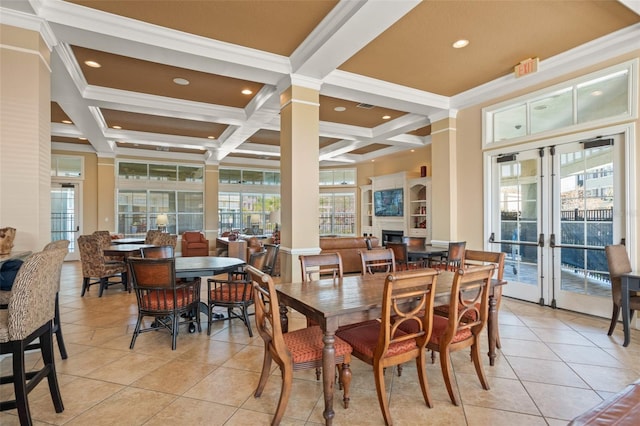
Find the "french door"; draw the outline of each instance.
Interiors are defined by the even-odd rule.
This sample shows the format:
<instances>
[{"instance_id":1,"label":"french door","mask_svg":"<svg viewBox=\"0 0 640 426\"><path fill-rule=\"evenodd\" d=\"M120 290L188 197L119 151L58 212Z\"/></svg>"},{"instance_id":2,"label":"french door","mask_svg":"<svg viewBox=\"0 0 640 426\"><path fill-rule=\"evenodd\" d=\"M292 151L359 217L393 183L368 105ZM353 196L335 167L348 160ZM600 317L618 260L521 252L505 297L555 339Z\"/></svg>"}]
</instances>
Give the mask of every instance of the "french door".
<instances>
[{"instance_id":1,"label":"french door","mask_svg":"<svg viewBox=\"0 0 640 426\"><path fill-rule=\"evenodd\" d=\"M72 183L52 182L51 187L51 241L66 239L70 241L69 252L65 260L79 260L79 252L77 248L77 239L80 229L80 183Z\"/></svg>"},{"instance_id":2,"label":"french door","mask_svg":"<svg viewBox=\"0 0 640 426\"><path fill-rule=\"evenodd\" d=\"M604 248L608 244L619 243L623 233L621 215L613 213L622 211L624 164L622 160L624 141L622 134L595 139L551 145L549 143L512 154L491 157L492 201L490 249L506 252L505 278L509 283L503 290L505 295L542 304L606 317L610 315L611 291Z\"/></svg>"}]
</instances>

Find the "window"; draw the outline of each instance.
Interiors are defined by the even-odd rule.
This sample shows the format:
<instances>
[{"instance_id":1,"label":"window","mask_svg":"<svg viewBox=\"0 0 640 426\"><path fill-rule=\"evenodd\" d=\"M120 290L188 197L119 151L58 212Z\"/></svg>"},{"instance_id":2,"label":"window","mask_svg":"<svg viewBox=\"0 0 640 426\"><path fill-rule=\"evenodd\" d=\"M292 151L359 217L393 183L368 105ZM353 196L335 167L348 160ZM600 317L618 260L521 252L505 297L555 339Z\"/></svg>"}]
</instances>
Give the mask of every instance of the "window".
<instances>
[{"instance_id":1,"label":"window","mask_svg":"<svg viewBox=\"0 0 640 426\"><path fill-rule=\"evenodd\" d=\"M143 163L120 161L118 165L117 226L118 232L128 236L141 236L151 229L157 229L156 219L159 214L166 214L169 220L167 232L174 234L182 234L185 230L204 230L204 168L200 166L175 164L151 163Z\"/></svg>"},{"instance_id":2,"label":"window","mask_svg":"<svg viewBox=\"0 0 640 426\"><path fill-rule=\"evenodd\" d=\"M320 214L320 235L355 235L356 227L356 199L355 192L347 193L321 193L319 202Z\"/></svg>"},{"instance_id":3,"label":"window","mask_svg":"<svg viewBox=\"0 0 640 426\"><path fill-rule=\"evenodd\" d=\"M51 158L51 168L50 175L53 177L80 178L83 176L83 157L66 156L52 155Z\"/></svg>"},{"instance_id":4,"label":"window","mask_svg":"<svg viewBox=\"0 0 640 426\"><path fill-rule=\"evenodd\" d=\"M325 170L320 170L319 178L319 182L320 186L354 185L355 185L356 181L356 169L327 169Z\"/></svg>"},{"instance_id":5,"label":"window","mask_svg":"<svg viewBox=\"0 0 640 426\"><path fill-rule=\"evenodd\" d=\"M484 128L483 143L487 144L516 139L551 131L575 131L598 120L607 120L608 124L636 116L637 96L637 92L632 89L634 81L637 81L637 61L631 61L530 94L522 97L483 109Z\"/></svg>"},{"instance_id":6,"label":"window","mask_svg":"<svg viewBox=\"0 0 640 426\"><path fill-rule=\"evenodd\" d=\"M275 229L277 224L279 227L280 195L278 194L247 192L220 192L218 197L219 203L219 227L221 232L228 231L237 231L245 234L254 235L270 235Z\"/></svg>"},{"instance_id":7,"label":"window","mask_svg":"<svg viewBox=\"0 0 640 426\"><path fill-rule=\"evenodd\" d=\"M254 170L232 169L219 169L219 184L262 185L280 186L280 175L279 171Z\"/></svg>"},{"instance_id":8,"label":"window","mask_svg":"<svg viewBox=\"0 0 640 426\"><path fill-rule=\"evenodd\" d=\"M235 231L251 235L270 235L279 224L280 198L280 172L273 170L239 169L219 169L219 184L218 204L219 226L220 232Z\"/></svg>"}]
</instances>

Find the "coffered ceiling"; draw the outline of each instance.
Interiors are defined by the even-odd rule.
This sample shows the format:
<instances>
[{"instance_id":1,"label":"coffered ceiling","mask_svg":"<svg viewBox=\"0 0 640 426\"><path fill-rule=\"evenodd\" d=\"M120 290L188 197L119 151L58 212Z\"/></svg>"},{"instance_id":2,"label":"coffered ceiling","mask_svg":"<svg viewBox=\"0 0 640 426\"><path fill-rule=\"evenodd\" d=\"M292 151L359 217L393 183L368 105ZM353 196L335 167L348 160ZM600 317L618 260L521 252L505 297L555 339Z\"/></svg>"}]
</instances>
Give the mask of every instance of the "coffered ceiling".
<instances>
[{"instance_id":1,"label":"coffered ceiling","mask_svg":"<svg viewBox=\"0 0 640 426\"><path fill-rule=\"evenodd\" d=\"M640 47L640 5L632 0L533 1L301 0L276 1L224 0L168 1L32 0L0 0L2 23L39 30L52 48L52 140L56 149L93 149L103 156L134 155L198 159L214 163L276 164L279 157L279 93L291 83L320 89L320 137L317 145L322 165L360 162L430 144L430 124L457 110L513 90L526 87ZM512 67L530 56L540 58L539 73L515 79ZM470 41L467 47L455 50L451 45L460 38ZM98 68L87 65L87 60L99 63Z\"/></svg>"}]
</instances>

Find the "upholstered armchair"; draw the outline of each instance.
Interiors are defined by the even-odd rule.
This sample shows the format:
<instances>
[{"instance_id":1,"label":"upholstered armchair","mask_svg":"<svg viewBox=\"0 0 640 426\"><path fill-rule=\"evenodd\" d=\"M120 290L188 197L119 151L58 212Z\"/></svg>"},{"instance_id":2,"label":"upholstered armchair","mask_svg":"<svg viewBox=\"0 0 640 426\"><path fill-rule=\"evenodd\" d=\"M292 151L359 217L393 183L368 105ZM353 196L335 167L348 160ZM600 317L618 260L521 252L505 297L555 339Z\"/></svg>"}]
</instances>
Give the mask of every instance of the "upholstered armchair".
<instances>
[{"instance_id":1,"label":"upholstered armchair","mask_svg":"<svg viewBox=\"0 0 640 426\"><path fill-rule=\"evenodd\" d=\"M205 237L203 233L198 231L185 231L182 235L182 250L181 252L183 257L192 256L209 256L209 241Z\"/></svg>"}]
</instances>

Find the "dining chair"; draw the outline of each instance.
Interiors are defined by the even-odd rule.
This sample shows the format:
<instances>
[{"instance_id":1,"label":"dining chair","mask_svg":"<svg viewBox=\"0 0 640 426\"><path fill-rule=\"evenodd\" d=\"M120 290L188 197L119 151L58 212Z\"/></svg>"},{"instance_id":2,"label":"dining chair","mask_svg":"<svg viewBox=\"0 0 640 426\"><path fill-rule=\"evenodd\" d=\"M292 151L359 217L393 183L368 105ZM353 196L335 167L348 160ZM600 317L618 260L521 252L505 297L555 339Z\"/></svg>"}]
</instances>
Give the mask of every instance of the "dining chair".
<instances>
[{"instance_id":1,"label":"dining chair","mask_svg":"<svg viewBox=\"0 0 640 426\"><path fill-rule=\"evenodd\" d=\"M473 250L465 250L464 264L463 267L466 268L491 264L495 265L495 279L502 282L503 278L506 253L501 252L496 252ZM449 313L449 304L435 306L434 310L435 314L447 317ZM496 309L498 313L501 302L502 285L494 287L494 298L496 301ZM499 333L496 320L496 347L501 348ZM467 312L467 318L469 318L470 312Z\"/></svg>"},{"instance_id":2,"label":"dining chair","mask_svg":"<svg viewBox=\"0 0 640 426\"><path fill-rule=\"evenodd\" d=\"M373 366L378 400L386 424L391 426L392 422L385 385L384 369L391 366L396 366L415 358L422 395L428 407L433 407L426 371L426 346L432 333L433 305L438 271L432 269L419 271L413 271L388 275L385 280L382 302L382 312L380 321L368 322L361 326L336 331L336 335L352 346L354 356ZM406 332L403 327L411 330Z\"/></svg>"},{"instance_id":3,"label":"dining chair","mask_svg":"<svg viewBox=\"0 0 640 426\"><path fill-rule=\"evenodd\" d=\"M132 281L138 305L138 316L129 349L133 349L137 338L139 334L151 331L169 330L172 338L172 350L176 350L179 325L186 323L191 324L195 322L199 332L202 330L198 313L200 301L200 279L176 283L175 258L152 258L130 257L127 259L132 275ZM142 321L143 317L153 317L154 320L150 327L142 328Z\"/></svg>"},{"instance_id":4,"label":"dining chair","mask_svg":"<svg viewBox=\"0 0 640 426\"><path fill-rule=\"evenodd\" d=\"M142 258L170 258L175 257L175 251L173 246L169 245L164 245L162 246L144 247L140 249Z\"/></svg>"},{"instance_id":5,"label":"dining chair","mask_svg":"<svg viewBox=\"0 0 640 426\"><path fill-rule=\"evenodd\" d=\"M620 275L632 271L630 260L624 245L609 245L605 247L605 251L611 283L611 289L613 305L613 310L609 329L607 335L612 335L618 321L622 303L622 287ZM633 319L634 310L640 310L640 294L636 292L630 292L629 302L630 314L630 323Z\"/></svg>"},{"instance_id":6,"label":"dining chair","mask_svg":"<svg viewBox=\"0 0 640 426\"><path fill-rule=\"evenodd\" d=\"M266 251L264 264L262 270L271 276L275 276L279 250L279 244L269 244L264 244L265 253Z\"/></svg>"},{"instance_id":7,"label":"dining chair","mask_svg":"<svg viewBox=\"0 0 640 426\"><path fill-rule=\"evenodd\" d=\"M393 250L389 249L377 249L375 250L368 250L359 252L361 259L361 269L362 275L372 275L376 273L395 273L396 269L395 258Z\"/></svg>"},{"instance_id":8,"label":"dining chair","mask_svg":"<svg viewBox=\"0 0 640 426\"><path fill-rule=\"evenodd\" d=\"M61 268L60 269L58 275L55 279L57 285L57 289L55 298L54 315L52 326L52 332L56 337L58 348L61 354L61 359L67 359L68 356L64 342L61 325L59 303L60 280ZM42 251L61 249L65 250L65 256L68 252L68 249L70 242L69 240L58 240L46 244Z\"/></svg>"},{"instance_id":9,"label":"dining chair","mask_svg":"<svg viewBox=\"0 0 640 426\"><path fill-rule=\"evenodd\" d=\"M82 235L78 237L78 247L80 254L83 276L83 280L81 296L95 284L100 284L99 297L102 297L104 290L113 285L122 284L125 290L128 289L128 271L127 266L123 261L111 262L107 262L103 252L103 248L100 243L99 237L94 235ZM119 277L120 281L110 281L111 277Z\"/></svg>"},{"instance_id":10,"label":"dining chair","mask_svg":"<svg viewBox=\"0 0 640 426\"><path fill-rule=\"evenodd\" d=\"M458 269L455 274L450 292L449 312L455 312L459 314L446 317L433 315L433 330L426 348L440 353L440 360L441 368L446 387L451 400L454 405L459 405L459 401L453 391L450 353L471 347L471 357L477 374L483 388L489 391L489 385L485 375L480 357L480 335L487 322L488 316L488 304L490 281L495 269L495 264L484 266L479 266L466 269ZM400 324L401 329L406 332L414 332L414 324Z\"/></svg>"},{"instance_id":11,"label":"dining chair","mask_svg":"<svg viewBox=\"0 0 640 426\"><path fill-rule=\"evenodd\" d=\"M11 375L3 375L0 379L0 383L13 383L13 400L1 401L0 411L17 408L20 425L32 425L28 395L46 377L54 408L57 413L63 412L64 408L58 384L53 351L52 325L55 312L55 302L61 268L68 250L64 248L54 248L32 254L24 262L15 279L7 309L0 310L0 355L11 354L13 370ZM40 349L42 362L35 363L28 361L30 366L37 366L38 371L26 371L25 351L36 347ZM38 344L32 345L37 338Z\"/></svg>"},{"instance_id":12,"label":"dining chair","mask_svg":"<svg viewBox=\"0 0 640 426\"><path fill-rule=\"evenodd\" d=\"M302 282L312 281L316 279L325 278L330 276L334 279L344 277L342 258L340 254L336 252L329 252L313 255L300 255L299 258L301 265Z\"/></svg>"},{"instance_id":13,"label":"dining chair","mask_svg":"<svg viewBox=\"0 0 640 426\"><path fill-rule=\"evenodd\" d=\"M463 262L466 244L466 240L461 242L449 242L448 247L447 253L442 256L438 259L438 262L435 266L436 269L441 269L445 270L454 271L462 266ZM433 263L430 265L433 266ZM435 258L432 260L436 260Z\"/></svg>"},{"instance_id":14,"label":"dining chair","mask_svg":"<svg viewBox=\"0 0 640 426\"><path fill-rule=\"evenodd\" d=\"M413 261L409 260L408 251L408 247L407 243L401 242L387 242L386 247L392 250L394 255L397 271L404 271L408 270L424 268L425 265L423 260L417 260Z\"/></svg>"},{"instance_id":15,"label":"dining chair","mask_svg":"<svg viewBox=\"0 0 640 426\"><path fill-rule=\"evenodd\" d=\"M272 278L257 268L248 266L247 271L253 284L256 327L264 342L264 355L262 369L259 381L254 394L256 398L260 397L271 374L271 362L275 361L281 371L282 385L277 407L271 425L278 425L282 419L291 394L293 382L293 371L322 367L323 341L323 332L318 325L284 333L283 334L281 322L278 298ZM339 368L339 382L342 386L344 407L348 409L351 377L350 363L352 350L351 346L336 336L334 343L335 358Z\"/></svg>"}]
</instances>

